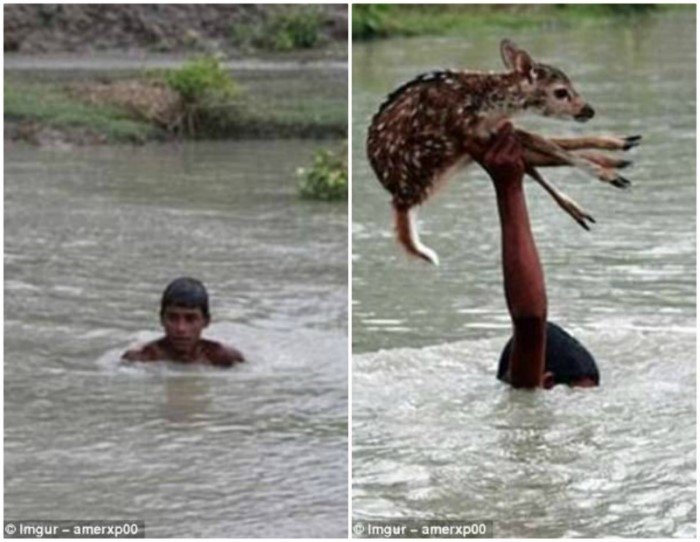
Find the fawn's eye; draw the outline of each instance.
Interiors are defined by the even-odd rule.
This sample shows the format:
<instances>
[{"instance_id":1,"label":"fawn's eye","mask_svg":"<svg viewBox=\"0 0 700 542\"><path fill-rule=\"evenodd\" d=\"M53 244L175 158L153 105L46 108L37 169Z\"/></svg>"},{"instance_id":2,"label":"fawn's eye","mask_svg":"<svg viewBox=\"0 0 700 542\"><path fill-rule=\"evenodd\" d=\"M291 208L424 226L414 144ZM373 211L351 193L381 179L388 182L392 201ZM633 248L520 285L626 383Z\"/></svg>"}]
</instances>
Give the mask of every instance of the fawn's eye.
<instances>
[{"instance_id":1,"label":"fawn's eye","mask_svg":"<svg viewBox=\"0 0 700 542\"><path fill-rule=\"evenodd\" d=\"M556 89L554 92L554 96L558 99L565 99L569 97L569 91L563 88L559 88L561 89Z\"/></svg>"}]
</instances>

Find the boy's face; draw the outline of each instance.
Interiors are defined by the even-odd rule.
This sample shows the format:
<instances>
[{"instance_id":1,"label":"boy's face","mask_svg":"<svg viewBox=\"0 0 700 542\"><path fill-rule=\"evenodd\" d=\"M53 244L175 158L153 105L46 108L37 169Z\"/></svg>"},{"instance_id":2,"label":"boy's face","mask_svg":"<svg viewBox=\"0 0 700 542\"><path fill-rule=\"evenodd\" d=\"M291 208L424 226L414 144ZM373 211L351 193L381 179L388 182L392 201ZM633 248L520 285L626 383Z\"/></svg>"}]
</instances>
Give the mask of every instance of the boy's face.
<instances>
[{"instance_id":1,"label":"boy's face","mask_svg":"<svg viewBox=\"0 0 700 542\"><path fill-rule=\"evenodd\" d=\"M209 321L203 314L201 308L189 308L174 306L168 306L164 311L161 317L161 321L170 344L174 351L184 354L190 353L200 339L203 329L208 325Z\"/></svg>"}]
</instances>

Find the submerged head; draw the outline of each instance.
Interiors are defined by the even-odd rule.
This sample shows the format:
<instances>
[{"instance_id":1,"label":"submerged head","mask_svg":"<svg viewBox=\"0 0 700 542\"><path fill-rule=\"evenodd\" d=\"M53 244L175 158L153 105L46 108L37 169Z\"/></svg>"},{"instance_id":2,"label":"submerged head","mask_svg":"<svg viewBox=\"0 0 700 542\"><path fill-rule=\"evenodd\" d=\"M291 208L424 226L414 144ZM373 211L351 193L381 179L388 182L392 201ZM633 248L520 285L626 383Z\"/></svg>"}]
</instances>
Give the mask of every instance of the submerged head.
<instances>
[{"instance_id":1,"label":"submerged head","mask_svg":"<svg viewBox=\"0 0 700 542\"><path fill-rule=\"evenodd\" d=\"M550 388L557 384L566 384L573 387L594 387L599 385L600 378L596 363L591 354L574 338L556 324L547 322L547 337L545 359L545 369L544 388ZM497 375L497 379L507 382L509 361L512 344L512 337L505 346L500 358Z\"/></svg>"},{"instance_id":2,"label":"submerged head","mask_svg":"<svg viewBox=\"0 0 700 542\"><path fill-rule=\"evenodd\" d=\"M549 116L561 118L572 118L583 123L594 116L594 110L577 93L568 77L560 70L554 67L534 62L527 52L519 48L511 40L504 39L501 43L501 56L506 67L522 77L521 89L526 95L526 105L527 109L533 110L544 116Z\"/></svg>"},{"instance_id":3,"label":"submerged head","mask_svg":"<svg viewBox=\"0 0 700 542\"><path fill-rule=\"evenodd\" d=\"M168 285L163 293L161 303L160 318L170 345L177 352L185 353L190 352L200 339L203 329L210 323L209 303L207 290L201 282L195 279L187 277L181 277L173 281Z\"/></svg>"}]
</instances>

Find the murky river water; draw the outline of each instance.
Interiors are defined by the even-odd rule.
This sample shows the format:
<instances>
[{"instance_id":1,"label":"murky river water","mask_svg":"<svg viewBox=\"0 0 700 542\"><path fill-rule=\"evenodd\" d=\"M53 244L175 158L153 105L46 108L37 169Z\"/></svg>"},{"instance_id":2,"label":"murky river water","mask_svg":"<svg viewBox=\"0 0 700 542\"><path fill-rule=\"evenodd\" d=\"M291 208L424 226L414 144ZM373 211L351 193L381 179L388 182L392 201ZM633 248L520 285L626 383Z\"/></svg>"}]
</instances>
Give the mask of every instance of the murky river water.
<instances>
[{"instance_id":1,"label":"murky river water","mask_svg":"<svg viewBox=\"0 0 700 542\"><path fill-rule=\"evenodd\" d=\"M318 143L297 141L250 142L47 150L17 146L5 147L5 517L19 519L144 519L149 537L345 536L347 527L347 206L305 202L297 199L295 170L309 163ZM213 321L205 336L235 344L250 361L229 371L164 365L121 367L117 357L130 345L158 336L157 312L160 295L167 281L184 274L200 277L210 289Z\"/></svg>"},{"instance_id":2,"label":"murky river water","mask_svg":"<svg viewBox=\"0 0 700 542\"><path fill-rule=\"evenodd\" d=\"M612 536L695 536L696 506L696 257L695 20L691 12L628 23L514 32L509 36L540 59L564 69L598 113L586 126L525 117L520 124L549 134L612 133L645 135L642 147L632 153L636 165L627 173L635 185L625 193L572 171L544 171L547 177L591 212L598 222L590 233L581 230L536 184L527 185L531 219L546 274L550 317L578 337L597 356L603 384L596 390L557 389L534 393L511 390L495 380L497 358L510 332L502 288L498 218L490 180L478 168L456 177L435 199L422 208L420 226L424 242L442 257L439 269L406 258L392 240L388 197L371 173L364 155L365 126L388 91L416 74L443 66L500 70L499 36L492 32L460 38L384 41L354 48L353 191L353 513L356 519L416 518L493 519L496 537Z\"/></svg>"}]
</instances>

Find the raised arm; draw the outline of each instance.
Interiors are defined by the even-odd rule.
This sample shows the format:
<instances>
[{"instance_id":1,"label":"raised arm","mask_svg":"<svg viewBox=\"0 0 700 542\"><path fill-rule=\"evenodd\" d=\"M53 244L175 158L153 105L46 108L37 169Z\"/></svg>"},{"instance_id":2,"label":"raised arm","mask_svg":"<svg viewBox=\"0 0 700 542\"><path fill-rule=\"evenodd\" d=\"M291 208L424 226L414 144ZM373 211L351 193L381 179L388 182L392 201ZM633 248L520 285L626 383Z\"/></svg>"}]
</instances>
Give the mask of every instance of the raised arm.
<instances>
[{"instance_id":1,"label":"raised arm","mask_svg":"<svg viewBox=\"0 0 700 542\"><path fill-rule=\"evenodd\" d=\"M513 127L507 123L498 133L492 145L479 161L491 177L495 187L502 234L502 260L505 295L513 326L513 345L509 362L509 382L515 387L534 388L543 386L545 359L547 304L543 272L531 230L523 186L524 164L522 147L513 134Z\"/></svg>"}]
</instances>

